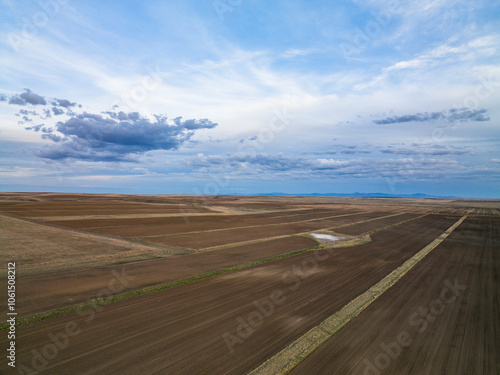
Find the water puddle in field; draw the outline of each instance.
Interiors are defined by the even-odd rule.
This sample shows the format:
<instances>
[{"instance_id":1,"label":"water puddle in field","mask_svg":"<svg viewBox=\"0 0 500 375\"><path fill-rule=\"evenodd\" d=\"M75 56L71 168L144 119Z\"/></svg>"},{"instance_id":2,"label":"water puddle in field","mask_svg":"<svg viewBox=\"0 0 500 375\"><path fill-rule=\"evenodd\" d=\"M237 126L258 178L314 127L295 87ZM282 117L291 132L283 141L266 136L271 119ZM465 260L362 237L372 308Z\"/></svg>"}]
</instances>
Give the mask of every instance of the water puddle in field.
<instances>
[{"instance_id":1,"label":"water puddle in field","mask_svg":"<svg viewBox=\"0 0 500 375\"><path fill-rule=\"evenodd\" d=\"M326 241L331 242L340 240L345 239L345 237L335 236L326 234L314 233L310 233L310 235L317 239Z\"/></svg>"}]
</instances>

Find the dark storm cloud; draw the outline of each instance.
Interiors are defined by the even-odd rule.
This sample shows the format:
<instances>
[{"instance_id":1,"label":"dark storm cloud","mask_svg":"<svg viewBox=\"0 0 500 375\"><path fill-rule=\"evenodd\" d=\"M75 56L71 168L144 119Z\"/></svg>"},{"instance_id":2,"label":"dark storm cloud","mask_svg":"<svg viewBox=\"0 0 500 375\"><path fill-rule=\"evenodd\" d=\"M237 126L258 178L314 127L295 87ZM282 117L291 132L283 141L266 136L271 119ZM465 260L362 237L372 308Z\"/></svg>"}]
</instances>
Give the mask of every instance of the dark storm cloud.
<instances>
[{"instance_id":1,"label":"dark storm cloud","mask_svg":"<svg viewBox=\"0 0 500 375\"><path fill-rule=\"evenodd\" d=\"M122 121L128 120L132 120L134 121L140 118L140 114L137 112L126 113L122 111L117 112L107 111L108 112L101 112L110 116L111 118L116 119Z\"/></svg>"},{"instance_id":2,"label":"dark storm cloud","mask_svg":"<svg viewBox=\"0 0 500 375\"><path fill-rule=\"evenodd\" d=\"M342 149L341 154L351 154L349 155L356 154L369 154L372 152L370 151L362 150L346 149L348 150L343 150Z\"/></svg>"},{"instance_id":3,"label":"dark storm cloud","mask_svg":"<svg viewBox=\"0 0 500 375\"><path fill-rule=\"evenodd\" d=\"M338 151L330 150L326 150L328 151L319 151L309 152L305 152L302 154L317 155L334 155L338 153Z\"/></svg>"},{"instance_id":4,"label":"dark storm cloud","mask_svg":"<svg viewBox=\"0 0 500 375\"><path fill-rule=\"evenodd\" d=\"M51 133L47 133L42 135L42 139L46 139L53 140L51 141L58 143L56 142L60 142L64 139L63 138L57 135Z\"/></svg>"},{"instance_id":5,"label":"dark storm cloud","mask_svg":"<svg viewBox=\"0 0 500 375\"><path fill-rule=\"evenodd\" d=\"M467 121L478 121L480 122L485 121L489 121L490 117L486 114L488 110L484 109L476 110L472 110L464 108L460 109L451 109L447 118L447 120L451 122L460 121L460 122Z\"/></svg>"},{"instance_id":6,"label":"dark storm cloud","mask_svg":"<svg viewBox=\"0 0 500 375\"><path fill-rule=\"evenodd\" d=\"M41 125L37 125L29 127L25 127L26 130L31 130L37 132L41 130L43 128L44 124L39 124Z\"/></svg>"},{"instance_id":7,"label":"dark storm cloud","mask_svg":"<svg viewBox=\"0 0 500 375\"><path fill-rule=\"evenodd\" d=\"M192 167L199 168L209 168L213 166L218 166L240 168L245 168L250 166L254 166L276 171L283 171L293 169L299 169L307 166L307 161L304 159L287 157L281 154L274 155L268 154L247 155L246 154L239 153L225 156L219 155L211 155L205 156L201 154L195 158L185 161L185 164Z\"/></svg>"},{"instance_id":8,"label":"dark storm cloud","mask_svg":"<svg viewBox=\"0 0 500 375\"><path fill-rule=\"evenodd\" d=\"M311 178L319 177L332 178L346 176L357 178L375 177L379 178L395 176L418 179L426 179L449 175L451 170L458 172L460 168L456 161L447 159L425 158L399 157L392 159L360 158L356 159L340 159L324 158L314 159L293 157L281 154L268 154L246 155L242 154L218 155L207 155L199 154L198 156L184 161L187 166L209 174L219 173L234 174L242 176L255 176L273 178L284 176L296 178Z\"/></svg>"},{"instance_id":9,"label":"dark storm cloud","mask_svg":"<svg viewBox=\"0 0 500 375\"><path fill-rule=\"evenodd\" d=\"M381 125L411 122L427 122L441 120L441 121L454 122L479 121L489 121L490 117L486 114L488 110L484 109L475 110L464 108L455 108L447 111L436 112L430 113L426 112L409 115L389 117L381 120L374 120L374 123Z\"/></svg>"},{"instance_id":10,"label":"dark storm cloud","mask_svg":"<svg viewBox=\"0 0 500 375\"><path fill-rule=\"evenodd\" d=\"M25 109L22 109L18 111L19 112L15 114L16 116L25 115L39 116L38 112L34 111L30 111Z\"/></svg>"},{"instance_id":11,"label":"dark storm cloud","mask_svg":"<svg viewBox=\"0 0 500 375\"><path fill-rule=\"evenodd\" d=\"M366 154L370 154L373 152L369 150L361 150L357 149L358 145L347 145L338 144L332 146L337 148L337 150L328 150L322 151L308 152L305 154L316 155L330 155L341 154L345 155Z\"/></svg>"},{"instance_id":12,"label":"dark storm cloud","mask_svg":"<svg viewBox=\"0 0 500 375\"><path fill-rule=\"evenodd\" d=\"M9 104L21 105L25 105L29 104L34 105L46 105L47 103L45 99L41 96L34 93L29 89L25 89L25 92L17 95L11 96L9 100Z\"/></svg>"},{"instance_id":13,"label":"dark storm cloud","mask_svg":"<svg viewBox=\"0 0 500 375\"><path fill-rule=\"evenodd\" d=\"M61 109L54 106L53 108L52 106L52 111L55 116L64 114L64 111Z\"/></svg>"},{"instance_id":14,"label":"dark storm cloud","mask_svg":"<svg viewBox=\"0 0 500 375\"><path fill-rule=\"evenodd\" d=\"M44 137L58 143L42 150L37 154L41 157L51 159L62 159L71 158L98 161L117 161L130 160L129 155L135 153L142 153L155 150L173 150L177 149L191 138L197 130L214 128L217 124L205 119L191 119L183 121L181 116L170 121L166 116L156 115L153 121L142 116L138 113L108 112L106 116L84 112L71 117L67 120L58 122L54 129L63 136L52 135Z\"/></svg>"},{"instance_id":15,"label":"dark storm cloud","mask_svg":"<svg viewBox=\"0 0 500 375\"><path fill-rule=\"evenodd\" d=\"M212 122L207 119L197 119L199 120L191 119L183 121L181 116L176 118L172 121L178 126L185 129L190 130L195 130L205 128L213 128L214 126Z\"/></svg>"},{"instance_id":16,"label":"dark storm cloud","mask_svg":"<svg viewBox=\"0 0 500 375\"><path fill-rule=\"evenodd\" d=\"M212 129L218 125L207 119L189 119L185 120L181 117L170 119L163 115L154 115L154 120L143 116L138 112L126 113L122 111L111 111L98 114L85 112L79 113L74 110L83 106L67 99L52 98L48 100L27 88L23 93L11 96L0 94L0 100L16 105L41 105L48 106L39 111L22 109L15 115L20 117L19 125L26 124L25 129L36 132L42 131L42 138L54 142L36 153L40 157L54 160L70 158L95 161L134 161L133 154L139 154L156 150L176 150L182 145L190 141L195 132L201 129ZM52 116L64 116L64 120L49 125L36 123L52 118Z\"/></svg>"},{"instance_id":17,"label":"dark storm cloud","mask_svg":"<svg viewBox=\"0 0 500 375\"><path fill-rule=\"evenodd\" d=\"M26 106L24 105L48 105L48 100L44 97L33 92L28 88L24 88L25 92L20 94L14 95L9 97L4 94L0 94L0 101L7 101L8 99L9 104ZM53 98L49 100L50 104L55 107L69 108L77 106L81 108L81 105L71 101L64 99Z\"/></svg>"},{"instance_id":18,"label":"dark storm cloud","mask_svg":"<svg viewBox=\"0 0 500 375\"><path fill-rule=\"evenodd\" d=\"M57 106L63 107L67 108L76 106L78 104L76 103L68 101L70 100L64 99L60 99L54 98L53 102L52 100L51 103L52 105Z\"/></svg>"},{"instance_id":19,"label":"dark storm cloud","mask_svg":"<svg viewBox=\"0 0 500 375\"><path fill-rule=\"evenodd\" d=\"M385 154L402 155L427 155L440 156L455 155L455 156L471 154L470 151L462 147L451 146L447 145L443 145L432 143L414 143L410 145L402 144L396 144L390 145L380 148L380 152Z\"/></svg>"},{"instance_id":20,"label":"dark storm cloud","mask_svg":"<svg viewBox=\"0 0 500 375\"><path fill-rule=\"evenodd\" d=\"M196 157L183 161L188 166L194 168L199 168L212 169L213 167L221 169L225 169L230 168L234 170L240 170L253 169L279 171L283 171L299 169L307 167L308 163L306 159L294 158L279 154L275 155L265 154L249 155L238 153L239 154L223 155L206 155L200 154Z\"/></svg>"}]
</instances>

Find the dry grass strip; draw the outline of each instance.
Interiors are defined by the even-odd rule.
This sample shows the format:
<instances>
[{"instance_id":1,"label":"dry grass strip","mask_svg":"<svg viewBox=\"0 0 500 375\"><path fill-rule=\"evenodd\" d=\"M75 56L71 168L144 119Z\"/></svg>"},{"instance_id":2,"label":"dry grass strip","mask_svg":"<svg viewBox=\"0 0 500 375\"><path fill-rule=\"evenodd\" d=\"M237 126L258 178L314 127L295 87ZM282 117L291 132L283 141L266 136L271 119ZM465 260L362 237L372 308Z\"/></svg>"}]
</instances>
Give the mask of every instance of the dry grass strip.
<instances>
[{"instance_id":1,"label":"dry grass strip","mask_svg":"<svg viewBox=\"0 0 500 375\"><path fill-rule=\"evenodd\" d=\"M258 375L267 374L271 375L284 374L288 373L299 364L308 356L360 313L402 277L436 247L466 219L467 215L462 217L453 225L415 255L376 284L367 291L355 299L338 311L297 339L288 346L249 373L251 375Z\"/></svg>"},{"instance_id":2,"label":"dry grass strip","mask_svg":"<svg viewBox=\"0 0 500 375\"><path fill-rule=\"evenodd\" d=\"M330 229L336 229L345 227L349 226L354 225L365 223L382 219L397 216L402 215L407 212L399 212L399 213L387 215L387 216L378 217L358 222L344 224L342 225L329 228ZM371 212L373 211L368 211Z\"/></svg>"},{"instance_id":3,"label":"dry grass strip","mask_svg":"<svg viewBox=\"0 0 500 375\"><path fill-rule=\"evenodd\" d=\"M296 233L292 234L275 236L252 240L243 241L221 245L214 246L210 247L202 248L196 251L210 251L240 246L258 243L262 242L266 242L272 240L297 236L307 236L307 237L315 240L319 243L314 237L309 236L309 233L314 232L329 231L329 230L343 227L349 225L361 224L366 222L385 218L400 215L403 213L398 213L367 220L356 222L334 227L321 228L311 231ZM339 234L339 236L350 237L345 235ZM345 215L339 215L342 216L347 216Z\"/></svg>"},{"instance_id":4,"label":"dry grass strip","mask_svg":"<svg viewBox=\"0 0 500 375\"><path fill-rule=\"evenodd\" d=\"M173 217L207 216L221 216L238 215L243 216L251 214L262 214L295 211L300 211L304 209L291 209L287 210L272 210L268 211L246 212L239 211L231 212L212 211L204 212L190 212L168 213L161 213L131 214L111 214L89 215L58 216L38 217L27 217L30 219L42 221L67 221L78 220L101 219L111 219L150 218ZM209 209L211 207L205 207Z\"/></svg>"},{"instance_id":5,"label":"dry grass strip","mask_svg":"<svg viewBox=\"0 0 500 375\"><path fill-rule=\"evenodd\" d=\"M375 230L368 231L361 234L363 235L368 235L376 233L382 231L390 229L397 226L411 221L416 220L429 215L430 214L425 214L412 218L399 222L383 227L374 229Z\"/></svg>"},{"instance_id":6,"label":"dry grass strip","mask_svg":"<svg viewBox=\"0 0 500 375\"><path fill-rule=\"evenodd\" d=\"M181 232L165 234L153 235L138 236L138 238L145 238L168 237L181 235L192 234L207 233L245 229L261 227L279 226L283 225L303 223L308 222L325 220L333 218L343 217L348 216L358 215L371 212L370 210L365 212L361 212L345 214L329 216L325 217L301 220L297 221L280 223L268 224L261 224L245 226L237 227L225 228L202 230L197 231ZM389 216L395 216L394 214Z\"/></svg>"},{"instance_id":7,"label":"dry grass strip","mask_svg":"<svg viewBox=\"0 0 500 375\"><path fill-rule=\"evenodd\" d=\"M167 214L163 213L153 214L112 214L90 215L59 216L39 217L29 217L29 219L41 221L64 221L83 220L106 219L135 219L150 218L173 217L203 216L226 216L230 214L218 213L211 212L199 213L194 212L192 213L173 213Z\"/></svg>"}]
</instances>

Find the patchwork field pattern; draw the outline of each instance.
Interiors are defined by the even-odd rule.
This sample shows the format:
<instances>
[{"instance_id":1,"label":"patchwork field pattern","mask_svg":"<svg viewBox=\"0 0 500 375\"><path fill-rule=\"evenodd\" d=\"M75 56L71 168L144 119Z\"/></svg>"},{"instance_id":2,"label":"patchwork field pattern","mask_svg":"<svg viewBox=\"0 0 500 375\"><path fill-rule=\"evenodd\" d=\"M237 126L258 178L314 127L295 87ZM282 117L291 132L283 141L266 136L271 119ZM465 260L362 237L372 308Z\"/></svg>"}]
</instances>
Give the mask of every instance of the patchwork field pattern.
<instances>
[{"instance_id":1,"label":"patchwork field pattern","mask_svg":"<svg viewBox=\"0 0 500 375\"><path fill-rule=\"evenodd\" d=\"M224 196L144 196L30 193L0 193L0 236L5 250L0 254L2 264L17 261L16 306L18 314L16 370L7 366L5 355L0 360L0 373L79 374L165 374L222 373L243 374L251 372L378 283L466 215L466 219L449 236L384 293L291 371L298 374L497 373L499 297L500 205L498 201ZM337 243L319 243L311 237L311 233L333 233L345 238ZM0 299L0 313L6 317L7 299ZM8 347L5 331L0 333L2 349ZM1 275L0 288L7 289L6 275Z\"/></svg>"}]
</instances>

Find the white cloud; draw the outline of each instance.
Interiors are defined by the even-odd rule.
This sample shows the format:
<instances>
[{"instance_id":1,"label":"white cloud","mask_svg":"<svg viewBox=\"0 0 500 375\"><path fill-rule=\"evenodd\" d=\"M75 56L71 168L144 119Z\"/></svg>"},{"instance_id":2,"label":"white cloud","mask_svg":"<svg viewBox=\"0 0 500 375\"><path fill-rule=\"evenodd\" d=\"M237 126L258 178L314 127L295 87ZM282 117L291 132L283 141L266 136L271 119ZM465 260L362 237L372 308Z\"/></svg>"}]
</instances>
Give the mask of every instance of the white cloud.
<instances>
[{"instance_id":1,"label":"white cloud","mask_svg":"<svg viewBox=\"0 0 500 375\"><path fill-rule=\"evenodd\" d=\"M397 70L404 69L416 68L420 68L425 66L425 61L421 59L414 59L412 60L402 61L395 64L385 69L385 71Z\"/></svg>"}]
</instances>

